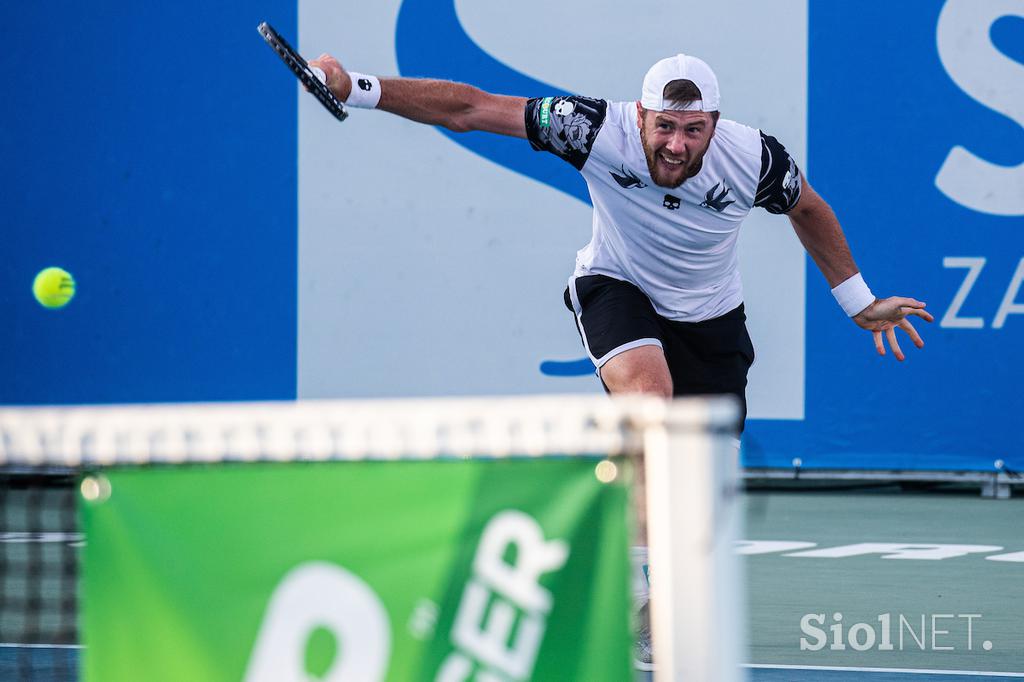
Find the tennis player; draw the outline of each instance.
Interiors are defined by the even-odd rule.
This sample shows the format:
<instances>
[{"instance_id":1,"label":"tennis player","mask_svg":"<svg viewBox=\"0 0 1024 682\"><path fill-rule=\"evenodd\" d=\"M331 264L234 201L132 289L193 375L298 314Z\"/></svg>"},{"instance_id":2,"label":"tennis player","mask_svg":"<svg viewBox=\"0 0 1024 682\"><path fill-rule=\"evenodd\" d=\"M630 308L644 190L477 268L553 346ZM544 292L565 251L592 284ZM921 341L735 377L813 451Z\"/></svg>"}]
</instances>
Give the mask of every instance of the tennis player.
<instances>
[{"instance_id":1,"label":"tennis player","mask_svg":"<svg viewBox=\"0 0 1024 682\"><path fill-rule=\"evenodd\" d=\"M534 150L551 152L576 168L586 179L594 208L592 241L580 251L563 297L606 390L612 393L647 393L665 397L700 394L734 394L746 412L745 389L754 351L746 327L738 254L738 230L744 218L755 207L788 215L797 235L822 272L840 306L857 325L873 334L876 351L884 356L886 340L897 360L905 359L894 330L902 329L919 349L924 343L907 317L933 320L921 301L903 297L876 299L858 270L839 223L830 207L812 188L782 144L764 132L719 117L719 84L706 62L692 56L678 55L659 61L646 73L639 102L614 102L577 96L528 99L487 93L469 85L445 81L378 77L347 72L336 59L326 54L309 63L324 70L329 88L350 107L378 108L412 120L461 132L478 130L528 139Z\"/></svg>"},{"instance_id":2,"label":"tennis player","mask_svg":"<svg viewBox=\"0 0 1024 682\"><path fill-rule=\"evenodd\" d=\"M594 207L592 239L577 255L575 268L564 294L565 305L574 314L579 335L609 393L645 393L665 397L701 394L734 394L740 401L745 421L747 375L755 354L746 326L738 256L738 229L753 207L788 216L798 236L822 272L840 306L856 324L872 333L876 351L884 356L886 340L897 360L905 360L894 330L902 329L919 349L924 344L908 317L934 320L921 301L905 297L875 298L856 266L839 223L831 208L812 188L782 144L771 135L719 116L719 84L710 67L698 58L681 54L656 62L645 75L639 102L615 102L578 96L528 99L487 93L469 85L445 81L378 77L346 71L336 59L326 54L309 63L324 70L332 92L350 107L378 108L421 123L443 126L455 132L484 131L527 139L535 150L553 153L577 169L586 179ZM647 600L646 547L635 552L634 596L641 615L641 631L635 658L639 669L651 669Z\"/></svg>"}]
</instances>

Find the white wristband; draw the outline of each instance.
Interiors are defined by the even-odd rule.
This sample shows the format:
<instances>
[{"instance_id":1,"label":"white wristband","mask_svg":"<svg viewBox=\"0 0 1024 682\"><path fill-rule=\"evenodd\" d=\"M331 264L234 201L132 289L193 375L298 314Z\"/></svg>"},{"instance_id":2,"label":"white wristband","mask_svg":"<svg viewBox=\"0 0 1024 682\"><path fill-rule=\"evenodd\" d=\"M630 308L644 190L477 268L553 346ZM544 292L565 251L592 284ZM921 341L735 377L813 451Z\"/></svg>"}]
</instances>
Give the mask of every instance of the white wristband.
<instances>
[{"instance_id":1,"label":"white wristband","mask_svg":"<svg viewBox=\"0 0 1024 682\"><path fill-rule=\"evenodd\" d=\"M381 94L381 88L379 80L376 76L362 74L355 72L348 72L351 78L352 86L350 94L345 102L346 105L355 108L373 109L377 107Z\"/></svg>"},{"instance_id":2,"label":"white wristband","mask_svg":"<svg viewBox=\"0 0 1024 682\"><path fill-rule=\"evenodd\" d=\"M857 273L832 289L832 294L848 316L853 317L861 312L875 301L875 297L864 281L861 273Z\"/></svg>"}]
</instances>

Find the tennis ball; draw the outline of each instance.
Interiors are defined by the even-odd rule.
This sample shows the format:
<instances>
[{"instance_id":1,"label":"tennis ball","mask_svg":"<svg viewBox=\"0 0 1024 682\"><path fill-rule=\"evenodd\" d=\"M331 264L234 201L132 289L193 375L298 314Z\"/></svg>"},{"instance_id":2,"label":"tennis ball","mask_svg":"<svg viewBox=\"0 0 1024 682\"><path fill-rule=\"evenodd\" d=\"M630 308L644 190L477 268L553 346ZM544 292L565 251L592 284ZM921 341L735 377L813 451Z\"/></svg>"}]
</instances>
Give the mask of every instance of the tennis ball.
<instances>
[{"instance_id":1,"label":"tennis ball","mask_svg":"<svg viewBox=\"0 0 1024 682\"><path fill-rule=\"evenodd\" d=\"M33 282L33 293L37 301L43 306L50 309L62 308L72 299L75 293L75 282L71 274L59 267L48 267L38 273Z\"/></svg>"}]
</instances>

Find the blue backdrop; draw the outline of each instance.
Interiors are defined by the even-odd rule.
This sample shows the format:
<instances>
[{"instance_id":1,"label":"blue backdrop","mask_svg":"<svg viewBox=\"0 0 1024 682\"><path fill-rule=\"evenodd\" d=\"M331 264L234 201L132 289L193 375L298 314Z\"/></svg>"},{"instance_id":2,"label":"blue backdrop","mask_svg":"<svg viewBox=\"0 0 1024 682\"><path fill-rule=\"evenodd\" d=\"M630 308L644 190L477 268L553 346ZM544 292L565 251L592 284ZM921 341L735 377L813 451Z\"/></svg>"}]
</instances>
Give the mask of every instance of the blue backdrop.
<instances>
[{"instance_id":1,"label":"blue backdrop","mask_svg":"<svg viewBox=\"0 0 1024 682\"><path fill-rule=\"evenodd\" d=\"M942 195L933 182L950 148L960 144L993 163L1009 166L1024 163L1024 127L966 95L941 66L935 34L942 1L903 3L838 3L821 0L810 4L809 83L809 164L811 181L834 207L854 248L855 257L876 294L913 294L928 303L937 320L933 325L916 324L927 345L920 353L901 335L908 360L901 364L865 352L865 338L851 331L814 265L808 262L807 312L806 417L805 422L752 422L745 454L747 464L788 466L793 457L801 457L805 466L851 466L875 468L991 468L996 457L1024 468L1024 438L1017 420L1024 412L1024 359L1024 316L1010 316L1001 330L990 325L1024 251L1024 216L994 216L970 210ZM965 277L966 270L943 268L944 257L984 257L988 260L959 315L984 317L983 329L941 328L940 321ZM1024 64L1024 19L1007 17L992 24L991 37L998 50ZM1006 84L1024 97L1024 69L1020 82Z\"/></svg>"},{"instance_id":2,"label":"blue backdrop","mask_svg":"<svg viewBox=\"0 0 1024 682\"><path fill-rule=\"evenodd\" d=\"M221 3L2 3L0 17L8 40L0 66L6 97L0 128L4 254L0 277L0 403L49 403L286 399L295 397L296 307L296 118L293 84L254 30L261 18L271 18L283 32L295 33L295 7L273 2ZM51 264L70 270L79 282L77 298L63 311L44 310L30 296L34 273ZM267 79L269 69L280 69L280 80Z\"/></svg>"}]
</instances>

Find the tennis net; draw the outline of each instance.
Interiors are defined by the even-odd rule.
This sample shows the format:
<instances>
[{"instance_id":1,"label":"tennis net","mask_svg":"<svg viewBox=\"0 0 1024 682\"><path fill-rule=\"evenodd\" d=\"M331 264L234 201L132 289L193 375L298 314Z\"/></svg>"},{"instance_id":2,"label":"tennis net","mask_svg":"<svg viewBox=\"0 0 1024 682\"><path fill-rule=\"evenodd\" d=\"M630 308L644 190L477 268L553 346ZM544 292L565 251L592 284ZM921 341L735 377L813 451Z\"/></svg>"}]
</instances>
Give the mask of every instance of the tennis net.
<instances>
[{"instance_id":1,"label":"tennis net","mask_svg":"<svg viewBox=\"0 0 1024 682\"><path fill-rule=\"evenodd\" d=\"M0 473L0 680L75 680L77 632L76 607L79 552L83 539L77 528L74 492L74 474L68 470L9 468Z\"/></svg>"},{"instance_id":2,"label":"tennis net","mask_svg":"<svg viewBox=\"0 0 1024 682\"><path fill-rule=\"evenodd\" d=\"M730 441L736 409L728 400L611 400L597 395L551 397L0 409L0 678L13 680L244 679L251 681L301 679L466 679L474 670L501 679L624 679L631 667L627 496L638 465L645 471L652 573L669 577L651 582L657 679L739 679L738 577L730 548L735 535L735 461Z\"/></svg>"}]
</instances>

